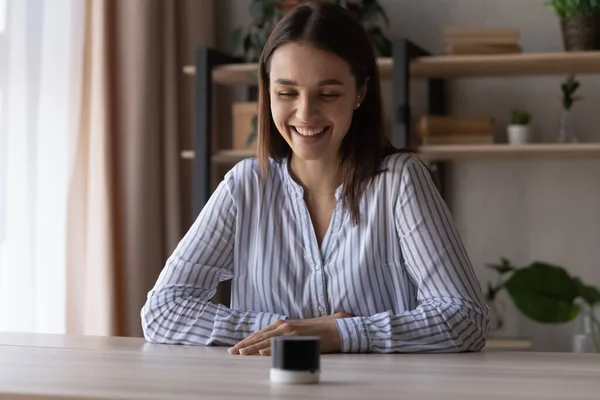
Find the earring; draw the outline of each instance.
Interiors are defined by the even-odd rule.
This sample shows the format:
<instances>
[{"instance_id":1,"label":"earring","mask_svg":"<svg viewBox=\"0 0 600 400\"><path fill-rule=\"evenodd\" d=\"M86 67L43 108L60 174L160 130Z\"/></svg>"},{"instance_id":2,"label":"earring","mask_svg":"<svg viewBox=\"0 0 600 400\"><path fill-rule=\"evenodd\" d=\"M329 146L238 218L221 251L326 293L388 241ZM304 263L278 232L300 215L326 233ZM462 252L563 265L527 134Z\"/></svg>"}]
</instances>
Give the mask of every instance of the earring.
<instances>
[{"instance_id":1,"label":"earring","mask_svg":"<svg viewBox=\"0 0 600 400\"><path fill-rule=\"evenodd\" d=\"M355 108L356 109L360 107L361 103L358 103Z\"/></svg>"}]
</instances>

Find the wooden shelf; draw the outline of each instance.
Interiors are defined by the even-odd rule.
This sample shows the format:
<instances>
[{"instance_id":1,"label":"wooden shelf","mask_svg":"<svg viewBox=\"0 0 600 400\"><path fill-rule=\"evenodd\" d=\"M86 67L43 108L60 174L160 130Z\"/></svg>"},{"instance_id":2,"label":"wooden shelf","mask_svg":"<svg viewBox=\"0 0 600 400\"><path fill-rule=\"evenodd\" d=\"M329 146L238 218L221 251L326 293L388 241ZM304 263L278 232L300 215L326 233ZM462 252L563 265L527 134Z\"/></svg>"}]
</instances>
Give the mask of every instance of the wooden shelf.
<instances>
[{"instance_id":1,"label":"wooden shelf","mask_svg":"<svg viewBox=\"0 0 600 400\"><path fill-rule=\"evenodd\" d=\"M532 349L533 345L532 340L528 338L506 338L492 337L487 339L486 344L484 350L499 351L527 351Z\"/></svg>"},{"instance_id":2,"label":"wooden shelf","mask_svg":"<svg viewBox=\"0 0 600 400\"><path fill-rule=\"evenodd\" d=\"M429 145L419 147L417 154L421 159L429 161L444 161L478 159L512 159L516 158L531 159L589 159L600 158L600 143L559 144L555 143L535 143L523 145L495 144L477 145ZM254 150L224 150L212 155L212 163L223 164L234 164L244 159L257 156ZM182 158L193 159L194 155L193 151L187 150L181 153Z\"/></svg>"},{"instance_id":3,"label":"wooden shelf","mask_svg":"<svg viewBox=\"0 0 600 400\"><path fill-rule=\"evenodd\" d=\"M212 78L215 83L226 85L245 84L249 84L256 83L256 77L258 66L258 64L228 64L216 67L212 70ZM379 58L377 61L379 66L380 78L383 79L388 80L392 78L393 63L391 58ZM183 71L186 75L194 76L196 72L195 66L190 65L188 66L184 66Z\"/></svg>"},{"instance_id":4,"label":"wooden shelf","mask_svg":"<svg viewBox=\"0 0 600 400\"><path fill-rule=\"evenodd\" d=\"M256 153L255 150L223 150L213 155L211 159L212 163L223 164L234 164L243 160L247 158L256 157Z\"/></svg>"},{"instance_id":5,"label":"wooden shelf","mask_svg":"<svg viewBox=\"0 0 600 400\"><path fill-rule=\"evenodd\" d=\"M411 61L410 72L412 78L440 78L463 77L504 76L529 75L561 75L571 73L587 74L600 73L600 51L584 52L528 53L493 55L450 55L421 57ZM231 85L238 84L250 84L256 82L255 75L257 64L229 64L214 68L212 77L215 83ZM393 70L393 60L389 58L378 58L378 63L381 80L388 80L392 78ZM186 66L182 69L186 75L195 75L195 66Z\"/></svg>"},{"instance_id":6,"label":"wooden shelf","mask_svg":"<svg viewBox=\"0 0 600 400\"><path fill-rule=\"evenodd\" d=\"M419 147L418 155L422 158L428 160L444 161L474 159L522 158L572 159L595 158L600 158L600 143L587 143L569 144L547 143L534 143L522 145L496 144L476 145L429 145Z\"/></svg>"},{"instance_id":7,"label":"wooden shelf","mask_svg":"<svg viewBox=\"0 0 600 400\"><path fill-rule=\"evenodd\" d=\"M591 52L526 53L493 55L432 56L417 58L411 64L410 69L411 77L418 78L472 77L496 76L535 75L561 75L571 73L587 74L594 73L600 73L600 50Z\"/></svg>"}]
</instances>

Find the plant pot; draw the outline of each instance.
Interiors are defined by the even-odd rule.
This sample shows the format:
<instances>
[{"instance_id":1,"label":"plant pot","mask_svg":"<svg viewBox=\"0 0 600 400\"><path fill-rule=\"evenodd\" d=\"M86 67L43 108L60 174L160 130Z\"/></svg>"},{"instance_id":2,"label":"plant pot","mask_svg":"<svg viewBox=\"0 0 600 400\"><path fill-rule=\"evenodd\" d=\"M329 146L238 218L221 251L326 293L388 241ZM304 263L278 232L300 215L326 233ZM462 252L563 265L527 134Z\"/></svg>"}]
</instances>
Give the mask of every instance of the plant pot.
<instances>
[{"instance_id":1,"label":"plant pot","mask_svg":"<svg viewBox=\"0 0 600 400\"><path fill-rule=\"evenodd\" d=\"M564 47L566 51L583 51L600 50L600 15L594 15L590 16L576 16L564 18L561 19L561 25Z\"/></svg>"},{"instance_id":2,"label":"plant pot","mask_svg":"<svg viewBox=\"0 0 600 400\"><path fill-rule=\"evenodd\" d=\"M515 145L524 144L528 143L532 141L532 131L530 125L522 125L512 124L507 126L507 132L508 142Z\"/></svg>"}]
</instances>

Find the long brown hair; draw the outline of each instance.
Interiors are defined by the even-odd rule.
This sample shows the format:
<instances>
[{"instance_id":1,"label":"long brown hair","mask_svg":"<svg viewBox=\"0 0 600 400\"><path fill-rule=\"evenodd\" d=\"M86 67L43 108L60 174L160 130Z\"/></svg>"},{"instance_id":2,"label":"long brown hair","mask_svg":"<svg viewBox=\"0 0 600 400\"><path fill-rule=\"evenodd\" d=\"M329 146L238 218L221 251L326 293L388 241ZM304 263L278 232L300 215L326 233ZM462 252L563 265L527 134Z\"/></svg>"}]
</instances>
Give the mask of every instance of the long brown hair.
<instances>
[{"instance_id":1,"label":"long brown hair","mask_svg":"<svg viewBox=\"0 0 600 400\"><path fill-rule=\"evenodd\" d=\"M291 42L299 42L308 43L320 49L336 54L348 63L355 78L357 90L367 84L367 92L359 108L355 110L349 130L342 142L340 149L340 169L343 186L343 205L348 208L355 224L359 222L359 201L368 183L380 170L381 162L385 156L397 151L387 140L384 129L383 114L379 75L375 53L361 24L353 17L340 7L329 3L319 2L311 2L299 6L287 13L274 28L263 50L259 63L258 157L262 176L267 178L269 169L269 158L279 162L291 155L291 149L276 127L270 111L269 68L271 56L278 47Z\"/></svg>"}]
</instances>

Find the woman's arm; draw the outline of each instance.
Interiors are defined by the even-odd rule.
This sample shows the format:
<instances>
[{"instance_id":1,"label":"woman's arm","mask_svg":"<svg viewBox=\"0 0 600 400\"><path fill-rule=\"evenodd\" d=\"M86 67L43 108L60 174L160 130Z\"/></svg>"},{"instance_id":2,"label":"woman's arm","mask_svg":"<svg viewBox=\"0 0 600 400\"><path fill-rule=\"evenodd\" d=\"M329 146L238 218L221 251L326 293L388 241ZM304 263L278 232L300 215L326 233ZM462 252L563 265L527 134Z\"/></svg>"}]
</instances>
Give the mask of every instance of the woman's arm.
<instances>
[{"instance_id":1,"label":"woman's arm","mask_svg":"<svg viewBox=\"0 0 600 400\"><path fill-rule=\"evenodd\" d=\"M145 338L151 342L171 344L190 344L207 345L212 344L233 345L257 331L284 317L276 314L233 310L221 305L214 304L210 300L214 295L219 282L233 277L233 256L237 208L232 193L234 186L233 174L229 173L213 194L190 229L169 258L154 287L149 293L147 300L141 311L142 326Z\"/></svg>"},{"instance_id":2,"label":"woman's arm","mask_svg":"<svg viewBox=\"0 0 600 400\"><path fill-rule=\"evenodd\" d=\"M479 284L449 211L435 187L425 166L416 159L407 161L403 171L399 197L396 207L396 224L406 268L418 289L418 307L414 310L394 315L389 311L368 317L359 317L335 320L342 340L342 351L349 352L448 352L477 351L483 348L488 331L488 315Z\"/></svg>"}]
</instances>

